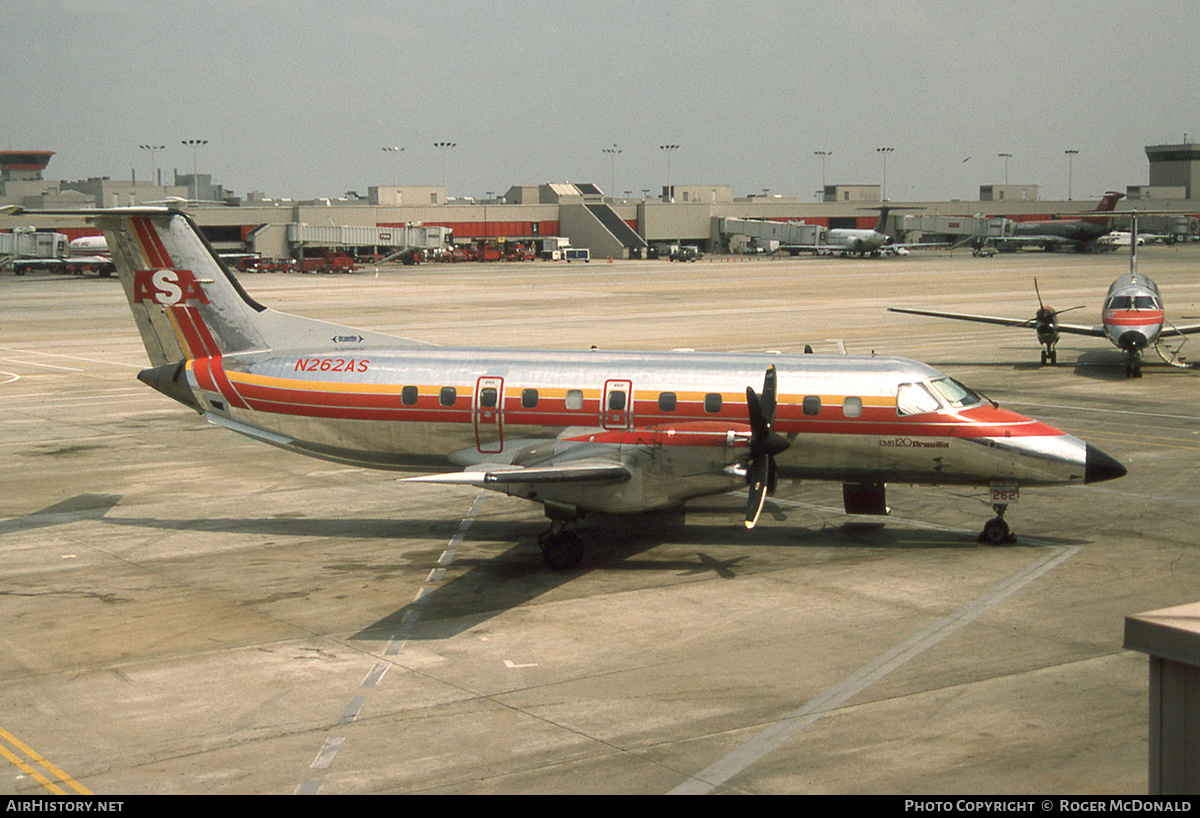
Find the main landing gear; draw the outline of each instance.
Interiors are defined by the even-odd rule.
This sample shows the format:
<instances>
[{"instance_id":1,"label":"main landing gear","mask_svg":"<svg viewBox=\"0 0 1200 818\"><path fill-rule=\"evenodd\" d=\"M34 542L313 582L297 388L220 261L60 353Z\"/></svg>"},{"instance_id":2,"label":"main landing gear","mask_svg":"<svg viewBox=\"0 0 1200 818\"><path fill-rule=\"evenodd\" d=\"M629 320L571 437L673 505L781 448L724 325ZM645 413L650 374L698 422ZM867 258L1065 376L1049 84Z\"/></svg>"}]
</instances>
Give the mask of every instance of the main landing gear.
<instances>
[{"instance_id":1,"label":"main landing gear","mask_svg":"<svg viewBox=\"0 0 1200 818\"><path fill-rule=\"evenodd\" d=\"M538 543L543 555L543 559L547 566L556 570L567 570L578 565L582 559L584 552L584 547L581 539L575 532L563 530L563 521L553 520L550 529L538 535Z\"/></svg>"},{"instance_id":2,"label":"main landing gear","mask_svg":"<svg viewBox=\"0 0 1200 818\"><path fill-rule=\"evenodd\" d=\"M1007 507L1006 503L994 503L993 508L997 516L987 522L978 537L979 542L994 545L1012 544L1016 540L1004 518Z\"/></svg>"}]
</instances>

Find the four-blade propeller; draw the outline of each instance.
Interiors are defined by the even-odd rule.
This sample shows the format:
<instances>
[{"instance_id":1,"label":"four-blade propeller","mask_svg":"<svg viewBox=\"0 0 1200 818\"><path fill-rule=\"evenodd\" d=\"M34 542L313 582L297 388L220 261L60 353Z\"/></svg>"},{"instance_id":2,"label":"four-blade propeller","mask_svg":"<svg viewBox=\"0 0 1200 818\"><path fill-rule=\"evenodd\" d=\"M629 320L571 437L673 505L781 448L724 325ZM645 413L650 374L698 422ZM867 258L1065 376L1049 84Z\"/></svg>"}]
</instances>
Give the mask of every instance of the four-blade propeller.
<instances>
[{"instance_id":1,"label":"four-blade propeller","mask_svg":"<svg viewBox=\"0 0 1200 818\"><path fill-rule=\"evenodd\" d=\"M745 524L748 529L753 528L757 522L767 495L775 492L776 470L775 456L789 448L790 444L784 437L774 432L774 427L777 404L777 382L776 369L773 365L767 369L761 398L750 386L746 389L748 412L751 430L750 447L750 462L746 472L749 494Z\"/></svg>"},{"instance_id":2,"label":"four-blade propeller","mask_svg":"<svg viewBox=\"0 0 1200 818\"><path fill-rule=\"evenodd\" d=\"M1061 310L1056 310L1045 306L1041 296L1036 277L1034 280L1035 290L1039 303L1039 308L1034 317L1025 324L1038 330L1039 335L1056 329L1058 315L1076 309L1081 309L1084 305L1079 305Z\"/></svg>"}]
</instances>

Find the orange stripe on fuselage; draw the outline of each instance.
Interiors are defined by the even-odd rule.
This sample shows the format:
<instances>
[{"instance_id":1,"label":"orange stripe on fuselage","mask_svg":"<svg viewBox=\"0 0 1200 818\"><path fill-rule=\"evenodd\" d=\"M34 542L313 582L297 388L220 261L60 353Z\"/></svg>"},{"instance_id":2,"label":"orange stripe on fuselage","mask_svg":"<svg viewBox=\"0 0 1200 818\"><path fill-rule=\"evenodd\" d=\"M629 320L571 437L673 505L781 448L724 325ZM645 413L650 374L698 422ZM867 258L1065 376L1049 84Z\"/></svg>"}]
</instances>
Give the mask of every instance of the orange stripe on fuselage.
<instances>
[{"instance_id":1,"label":"orange stripe on fuselage","mask_svg":"<svg viewBox=\"0 0 1200 818\"><path fill-rule=\"evenodd\" d=\"M400 401L402 385L312 381L228 372L229 391L220 390L232 402L234 394L242 397L250 408L267 413L335 419L367 419L424 422L470 423L471 387L458 385L459 395L453 406L441 406L437 398L443 385L418 385L418 403L404 406ZM802 405L780 403L777 421L778 432L976 438L1058 436L1064 433L1048 425L1010 411L989 406L976 407L955 413L896 416L893 398L875 397L864 400L863 416L850 419L843 414L841 400L834 398L824 404L819 415L803 415ZM543 396L538 408L521 407L518 396L505 396L503 412L506 425L593 426L599 409L600 390L585 390L584 409L567 410L562 399ZM635 401L632 412L639 427L628 434L654 427L682 429L681 424L713 423L735 431L745 425L745 402L727 401L721 415L703 414L702 403L678 404L682 412L670 413L659 410L655 400Z\"/></svg>"}]
</instances>

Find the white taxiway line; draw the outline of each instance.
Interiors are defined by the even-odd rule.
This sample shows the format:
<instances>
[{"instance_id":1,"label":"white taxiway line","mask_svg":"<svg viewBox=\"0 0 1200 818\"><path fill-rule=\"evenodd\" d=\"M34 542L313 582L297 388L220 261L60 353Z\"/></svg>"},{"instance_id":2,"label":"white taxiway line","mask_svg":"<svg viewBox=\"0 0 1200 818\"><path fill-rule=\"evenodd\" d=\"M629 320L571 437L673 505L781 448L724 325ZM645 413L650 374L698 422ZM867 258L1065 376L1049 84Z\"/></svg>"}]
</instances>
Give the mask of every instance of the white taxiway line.
<instances>
[{"instance_id":1,"label":"white taxiway line","mask_svg":"<svg viewBox=\"0 0 1200 818\"><path fill-rule=\"evenodd\" d=\"M434 591L428 585L442 580L446 566L452 562L485 499L485 493L480 493L449 542L448 547L439 558L437 565L426 578L425 583L418 591L412 603L416 606L423 606ZM356 721L367 702L367 694L376 687L390 666L388 662L378 660L360 684L358 693L349 700L335 724L339 727L350 725ZM384 652L386 656L396 655L402 650L414 628L420 620L421 608L417 607L406 612L402 618L399 632L391 636ZM328 770L346 737L329 735L310 766L310 770ZM323 782L321 777L313 777L303 782L294 792L299 795L313 795L318 793Z\"/></svg>"},{"instance_id":2,"label":"white taxiway line","mask_svg":"<svg viewBox=\"0 0 1200 818\"><path fill-rule=\"evenodd\" d=\"M985 612L1077 552L1079 547L1058 547L958 611L872 660L838 684L812 699L800 708L771 725L744 744L668 793L678 795L708 794L748 767L784 744L799 732L835 710L861 691L976 619Z\"/></svg>"}]
</instances>

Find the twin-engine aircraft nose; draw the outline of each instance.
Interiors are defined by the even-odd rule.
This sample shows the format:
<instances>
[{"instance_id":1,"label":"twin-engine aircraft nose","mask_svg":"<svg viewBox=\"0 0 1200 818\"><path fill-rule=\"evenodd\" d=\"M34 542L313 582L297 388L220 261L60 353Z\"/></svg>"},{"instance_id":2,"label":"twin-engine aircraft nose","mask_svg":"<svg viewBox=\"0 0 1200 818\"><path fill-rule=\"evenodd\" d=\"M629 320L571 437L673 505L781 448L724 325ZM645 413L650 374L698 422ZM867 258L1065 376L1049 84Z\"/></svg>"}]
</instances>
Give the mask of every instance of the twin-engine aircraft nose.
<instances>
[{"instance_id":1,"label":"twin-engine aircraft nose","mask_svg":"<svg viewBox=\"0 0 1200 818\"><path fill-rule=\"evenodd\" d=\"M1089 444L1086 447L1085 472L1085 483L1099 482L1118 478L1126 475L1127 469L1120 462Z\"/></svg>"},{"instance_id":2,"label":"twin-engine aircraft nose","mask_svg":"<svg viewBox=\"0 0 1200 818\"><path fill-rule=\"evenodd\" d=\"M1148 342L1146 335L1141 332L1134 330L1129 330L1121 334L1117 340L1117 344L1121 349L1129 351L1134 351L1142 349L1146 347Z\"/></svg>"}]
</instances>

